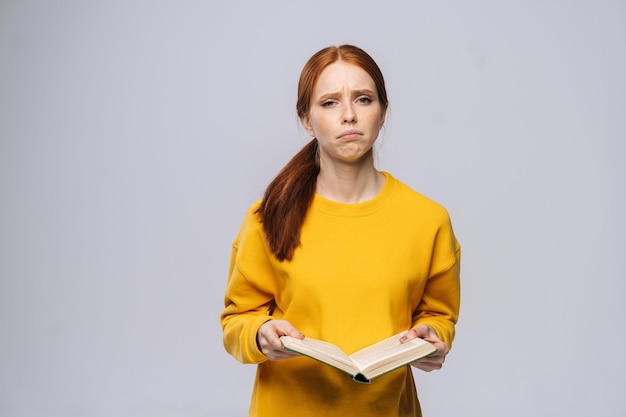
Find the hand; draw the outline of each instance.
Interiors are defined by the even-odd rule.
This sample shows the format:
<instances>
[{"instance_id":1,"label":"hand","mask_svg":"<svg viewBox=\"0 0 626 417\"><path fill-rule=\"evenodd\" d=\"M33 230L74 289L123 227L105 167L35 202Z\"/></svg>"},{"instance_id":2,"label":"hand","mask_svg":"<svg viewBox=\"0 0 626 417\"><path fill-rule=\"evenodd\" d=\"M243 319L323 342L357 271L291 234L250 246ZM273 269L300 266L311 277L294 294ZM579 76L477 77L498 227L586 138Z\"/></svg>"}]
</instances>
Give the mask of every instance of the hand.
<instances>
[{"instance_id":1,"label":"hand","mask_svg":"<svg viewBox=\"0 0 626 417\"><path fill-rule=\"evenodd\" d=\"M297 330L286 320L270 320L263 324L259 329L257 333L257 343L260 349L269 359L274 361L277 360L287 359L298 355L297 353L291 352L284 349L279 339L280 336L287 335L300 339L304 339L304 335Z\"/></svg>"},{"instance_id":2,"label":"hand","mask_svg":"<svg viewBox=\"0 0 626 417\"><path fill-rule=\"evenodd\" d=\"M417 326L409 331L400 339L402 343L419 337L434 345L437 350L434 354L428 356L412 363L411 366L427 372L440 369L442 366L449 351L449 347L439 339L435 331L429 326L421 324Z\"/></svg>"}]
</instances>

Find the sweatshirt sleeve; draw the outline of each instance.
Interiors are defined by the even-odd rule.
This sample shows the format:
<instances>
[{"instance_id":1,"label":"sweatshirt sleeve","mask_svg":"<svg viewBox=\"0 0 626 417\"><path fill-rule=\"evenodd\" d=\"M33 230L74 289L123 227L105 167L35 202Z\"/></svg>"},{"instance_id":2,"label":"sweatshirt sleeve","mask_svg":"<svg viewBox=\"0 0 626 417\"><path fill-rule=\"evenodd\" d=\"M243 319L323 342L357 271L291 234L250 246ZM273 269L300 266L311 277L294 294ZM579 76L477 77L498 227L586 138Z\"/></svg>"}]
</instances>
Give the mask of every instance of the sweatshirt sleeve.
<instances>
[{"instance_id":1,"label":"sweatshirt sleeve","mask_svg":"<svg viewBox=\"0 0 626 417\"><path fill-rule=\"evenodd\" d=\"M265 244L260 225L252 208L247 215L232 248L228 279L224 299L224 309L220 315L220 319L223 331L223 341L226 351L239 361L243 363L260 363L269 359L258 348L256 339L258 328L272 318L267 313L273 301L275 284L274 274Z\"/></svg>"},{"instance_id":2,"label":"sweatshirt sleeve","mask_svg":"<svg viewBox=\"0 0 626 417\"><path fill-rule=\"evenodd\" d=\"M460 246L454 235L449 218L446 213L446 220L442 224L437 232L434 243L429 274L422 298L413 316L413 327L421 324L425 324L433 328L441 340L451 347L455 334L455 325L458 319L460 304L460 263L461 257Z\"/></svg>"}]
</instances>

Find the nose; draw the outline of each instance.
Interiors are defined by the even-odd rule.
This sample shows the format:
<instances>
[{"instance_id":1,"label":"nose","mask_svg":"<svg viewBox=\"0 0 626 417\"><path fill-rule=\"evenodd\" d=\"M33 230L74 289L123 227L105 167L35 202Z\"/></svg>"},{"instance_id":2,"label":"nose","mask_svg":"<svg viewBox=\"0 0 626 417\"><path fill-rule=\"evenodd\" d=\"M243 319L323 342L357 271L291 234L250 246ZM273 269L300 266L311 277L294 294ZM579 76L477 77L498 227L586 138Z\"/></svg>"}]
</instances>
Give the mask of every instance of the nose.
<instances>
[{"instance_id":1,"label":"nose","mask_svg":"<svg viewBox=\"0 0 626 417\"><path fill-rule=\"evenodd\" d=\"M353 105L349 104L345 106L345 111L343 117L343 122L346 123L351 124L356 122L356 113L354 110Z\"/></svg>"}]
</instances>

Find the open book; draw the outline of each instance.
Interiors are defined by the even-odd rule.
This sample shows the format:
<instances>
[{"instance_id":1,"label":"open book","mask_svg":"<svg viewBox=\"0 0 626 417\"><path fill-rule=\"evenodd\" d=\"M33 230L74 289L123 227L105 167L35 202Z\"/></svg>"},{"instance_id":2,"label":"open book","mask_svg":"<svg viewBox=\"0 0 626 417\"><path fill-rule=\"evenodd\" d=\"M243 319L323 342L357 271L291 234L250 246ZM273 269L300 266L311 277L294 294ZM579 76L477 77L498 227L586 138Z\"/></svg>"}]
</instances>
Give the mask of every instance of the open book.
<instances>
[{"instance_id":1,"label":"open book","mask_svg":"<svg viewBox=\"0 0 626 417\"><path fill-rule=\"evenodd\" d=\"M349 356L337 346L328 342L311 338L299 339L288 336L281 336L280 339L285 349L307 356L334 367L349 374L357 382L368 384L375 378L436 352L436 348L431 343L419 338L413 339L404 343L400 343L400 338L408 332L404 331L400 333L357 351Z\"/></svg>"}]
</instances>

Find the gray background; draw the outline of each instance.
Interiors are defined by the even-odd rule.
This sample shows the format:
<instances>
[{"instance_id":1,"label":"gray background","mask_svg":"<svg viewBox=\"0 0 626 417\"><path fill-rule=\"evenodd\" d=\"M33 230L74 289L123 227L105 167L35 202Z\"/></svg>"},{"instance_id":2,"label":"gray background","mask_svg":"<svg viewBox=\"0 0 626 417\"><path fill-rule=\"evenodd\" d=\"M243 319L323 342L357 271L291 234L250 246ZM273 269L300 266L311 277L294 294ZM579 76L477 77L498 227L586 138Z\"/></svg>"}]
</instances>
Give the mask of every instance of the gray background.
<instances>
[{"instance_id":1,"label":"gray background","mask_svg":"<svg viewBox=\"0 0 626 417\"><path fill-rule=\"evenodd\" d=\"M366 49L379 63L387 79L391 110L377 150L377 165L448 208L463 249L463 301L457 339L443 371L415 374L426 416L626 416L624 341L624 275L619 271L625 247L624 142L626 131L626 2L622 1L298 1L0 1L0 7L0 416L4 417L245 416L255 367L238 363L223 351L219 321L231 244L246 210L291 155L309 139L295 117L296 82L302 65L312 53L325 46L351 42Z\"/></svg>"}]
</instances>

